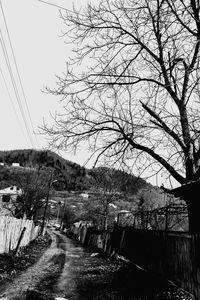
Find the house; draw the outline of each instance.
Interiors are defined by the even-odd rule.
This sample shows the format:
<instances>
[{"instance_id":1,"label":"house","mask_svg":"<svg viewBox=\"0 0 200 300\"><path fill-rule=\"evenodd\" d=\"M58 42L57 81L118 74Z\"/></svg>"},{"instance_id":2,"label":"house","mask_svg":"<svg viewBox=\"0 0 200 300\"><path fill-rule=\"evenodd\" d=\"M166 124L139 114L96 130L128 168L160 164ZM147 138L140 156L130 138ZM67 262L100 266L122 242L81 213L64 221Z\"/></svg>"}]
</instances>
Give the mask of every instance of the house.
<instances>
[{"instance_id":1,"label":"house","mask_svg":"<svg viewBox=\"0 0 200 300\"><path fill-rule=\"evenodd\" d=\"M11 186L4 189L0 190L0 215L13 216L14 216L17 208L19 208L20 204L20 196L22 195L22 191L19 187L15 186Z\"/></svg>"},{"instance_id":2,"label":"house","mask_svg":"<svg viewBox=\"0 0 200 300\"><path fill-rule=\"evenodd\" d=\"M18 163L13 162L12 165L14 167L20 167L20 164Z\"/></svg>"},{"instance_id":3,"label":"house","mask_svg":"<svg viewBox=\"0 0 200 300\"><path fill-rule=\"evenodd\" d=\"M117 217L116 216L115 221L117 224L118 225L122 227L129 226L133 226L134 220L134 215L131 211L125 210L121 210L120 212L119 210Z\"/></svg>"}]
</instances>

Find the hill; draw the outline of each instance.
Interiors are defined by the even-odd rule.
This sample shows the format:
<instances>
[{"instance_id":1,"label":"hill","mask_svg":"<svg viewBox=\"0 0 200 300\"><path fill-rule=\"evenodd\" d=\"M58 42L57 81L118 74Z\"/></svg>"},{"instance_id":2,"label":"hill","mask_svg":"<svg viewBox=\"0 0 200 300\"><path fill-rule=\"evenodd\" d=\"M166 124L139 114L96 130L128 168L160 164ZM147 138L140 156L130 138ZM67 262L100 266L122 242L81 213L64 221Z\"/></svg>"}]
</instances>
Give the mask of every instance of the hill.
<instances>
[{"instance_id":1,"label":"hill","mask_svg":"<svg viewBox=\"0 0 200 300\"><path fill-rule=\"evenodd\" d=\"M52 168L54 171L54 178L58 180L58 183L55 185L56 189L65 190L73 190L77 188L76 186L78 182L82 182L82 181L85 176L86 169L77 164L67 160L52 151L46 150L47 151L28 149L23 149L25 150L20 150L0 151L0 162L7 166L12 166L13 163L19 163L20 167L35 169L42 169L46 168L47 169Z\"/></svg>"},{"instance_id":2,"label":"hill","mask_svg":"<svg viewBox=\"0 0 200 300\"><path fill-rule=\"evenodd\" d=\"M118 211L125 210L135 211L140 210L150 210L166 205L167 199L160 188L153 186L140 178L120 170L104 167L99 167L91 169L87 169L75 163L68 161L52 151L39 151L30 149L24 150L0 151L0 189L4 188L11 185L20 185L21 188L27 190L28 194L32 195L26 199L33 199L33 194L38 195L37 190L33 184L39 180L43 183L46 189L42 188L41 189L43 199L47 194L48 185L50 177L50 169L54 171L53 178L54 183L51 189L50 194L51 214L53 218L57 217L59 204L65 209L60 212L61 218L63 213L67 214L68 221L87 220L95 220L98 224L100 216L105 214L105 211L109 211L109 217L112 222ZM20 165L16 167L16 162Z\"/></svg>"},{"instance_id":3,"label":"hill","mask_svg":"<svg viewBox=\"0 0 200 300\"><path fill-rule=\"evenodd\" d=\"M92 169L87 169L77 164L67 160L52 151L46 150L44 151L40 150L26 149L24 150L20 150L0 151L0 162L7 166L7 172L9 167L11 167L13 163L19 163L21 168L29 168L37 170L42 169L47 169L52 168L54 171L54 179L58 180L54 185L55 189L60 191L65 190L71 191L72 190L76 191L79 190L88 190L95 189L95 185L109 184L114 185L118 192L128 194L136 194L139 190L144 189L152 189L153 187L148 183L144 180L140 178L122 171L103 167L100 167Z\"/></svg>"}]
</instances>

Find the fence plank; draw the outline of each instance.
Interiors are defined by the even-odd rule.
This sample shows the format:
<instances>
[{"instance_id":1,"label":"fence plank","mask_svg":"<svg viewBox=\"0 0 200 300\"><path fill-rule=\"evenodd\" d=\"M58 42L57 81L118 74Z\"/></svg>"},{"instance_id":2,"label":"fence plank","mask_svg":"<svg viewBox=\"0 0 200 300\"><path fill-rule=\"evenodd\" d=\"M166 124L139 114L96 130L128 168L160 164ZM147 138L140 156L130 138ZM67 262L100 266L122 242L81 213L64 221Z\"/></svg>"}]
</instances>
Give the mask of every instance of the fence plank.
<instances>
[{"instance_id":1,"label":"fence plank","mask_svg":"<svg viewBox=\"0 0 200 300\"><path fill-rule=\"evenodd\" d=\"M39 226L34 226L34 224L32 220L21 219L17 219L13 217L5 216L1 216L0 221L0 253L7 253L11 250L13 250L16 248L19 238L24 227L26 227L26 230L20 244L21 247L26 246L29 242L37 237L39 232Z\"/></svg>"},{"instance_id":2,"label":"fence plank","mask_svg":"<svg viewBox=\"0 0 200 300\"><path fill-rule=\"evenodd\" d=\"M133 262L148 270L164 276L175 283L179 286L195 295L196 299L200 299L200 235L193 235L188 233L178 232L169 232L150 230L135 229L131 227L122 227L116 226L109 234L109 242L104 250L106 252L119 254L129 259ZM105 233L96 231L92 228L86 228L85 243L86 246L95 246L99 248L100 235L102 243L104 245ZM79 235L76 231L75 235Z\"/></svg>"}]
</instances>

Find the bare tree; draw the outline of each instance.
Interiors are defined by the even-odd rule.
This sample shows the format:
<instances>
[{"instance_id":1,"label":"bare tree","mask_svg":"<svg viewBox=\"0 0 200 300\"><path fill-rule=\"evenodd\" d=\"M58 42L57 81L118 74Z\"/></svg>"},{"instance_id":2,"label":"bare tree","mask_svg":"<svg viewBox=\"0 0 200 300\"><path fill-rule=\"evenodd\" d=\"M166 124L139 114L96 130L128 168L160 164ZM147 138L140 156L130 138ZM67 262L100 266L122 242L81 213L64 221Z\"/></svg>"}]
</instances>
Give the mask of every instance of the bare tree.
<instances>
[{"instance_id":1,"label":"bare tree","mask_svg":"<svg viewBox=\"0 0 200 300\"><path fill-rule=\"evenodd\" d=\"M94 194L95 195L91 196L92 201L96 201L97 202L96 207L96 211L97 215L99 215L103 225L102 228L106 231L111 224L112 227L113 223L113 216L111 216L110 205L113 206L116 201L120 199L120 196L122 196L122 192L120 190L120 184L118 175L116 171L115 170L104 167L100 167L95 169L94 168L93 175L94 180L93 187ZM110 218L110 223L109 221Z\"/></svg>"},{"instance_id":2,"label":"bare tree","mask_svg":"<svg viewBox=\"0 0 200 300\"><path fill-rule=\"evenodd\" d=\"M15 213L14 211L16 217L22 217L25 215L27 219L31 219L35 222L42 218L45 204L45 198L48 191L49 174L47 170L32 170L34 169L26 170L22 169L20 173L18 170L17 176L14 176L14 181L17 186L22 190L22 193L17 201L12 201L13 207L15 206Z\"/></svg>"},{"instance_id":3,"label":"bare tree","mask_svg":"<svg viewBox=\"0 0 200 300\"><path fill-rule=\"evenodd\" d=\"M95 6L90 4L83 10L65 13L61 15L66 26L66 31L64 35L71 39L74 46L73 56L68 62L65 76L57 78L58 87L54 90L47 90L63 99L64 113L55 116L55 122L53 126L44 125L44 131L49 135L52 146L67 149L76 149L87 142L91 151L97 155L97 161L101 155L107 156L110 161L120 161L130 166L130 161L141 173L147 169L155 173L164 170L168 173L168 178L174 177L181 185L199 179L200 175L200 147L199 88L200 72L199 68L200 26L200 0L194 0L112 0L104 0ZM188 205L190 218L197 219L189 229L196 232L199 223L197 214L190 199L185 199Z\"/></svg>"}]
</instances>

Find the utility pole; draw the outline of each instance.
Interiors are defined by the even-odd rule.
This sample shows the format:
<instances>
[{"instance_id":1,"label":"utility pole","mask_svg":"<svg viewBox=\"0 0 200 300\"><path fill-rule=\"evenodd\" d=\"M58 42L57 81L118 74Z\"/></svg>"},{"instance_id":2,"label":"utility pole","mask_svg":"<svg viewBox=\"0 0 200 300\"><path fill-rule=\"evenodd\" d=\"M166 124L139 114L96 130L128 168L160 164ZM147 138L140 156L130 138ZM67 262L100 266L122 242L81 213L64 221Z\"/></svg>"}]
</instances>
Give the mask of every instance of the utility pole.
<instances>
[{"instance_id":1,"label":"utility pole","mask_svg":"<svg viewBox=\"0 0 200 300\"><path fill-rule=\"evenodd\" d=\"M51 171L49 180L48 185L47 195L46 198L45 208L44 209L43 220L41 228L41 233L42 235L44 230L45 224L45 222L47 210L49 199L49 194L51 186L53 181L52 182L53 176L53 171Z\"/></svg>"},{"instance_id":2,"label":"utility pole","mask_svg":"<svg viewBox=\"0 0 200 300\"><path fill-rule=\"evenodd\" d=\"M60 209L62 203L59 201L58 200L58 204L56 205L58 205L57 216L56 221L56 225L57 225L59 221Z\"/></svg>"},{"instance_id":3,"label":"utility pole","mask_svg":"<svg viewBox=\"0 0 200 300\"><path fill-rule=\"evenodd\" d=\"M63 210L63 214L61 219L60 228L62 230L64 222L65 214L66 202L66 198L64 198L64 205Z\"/></svg>"}]
</instances>

